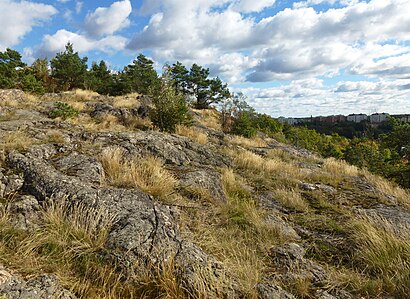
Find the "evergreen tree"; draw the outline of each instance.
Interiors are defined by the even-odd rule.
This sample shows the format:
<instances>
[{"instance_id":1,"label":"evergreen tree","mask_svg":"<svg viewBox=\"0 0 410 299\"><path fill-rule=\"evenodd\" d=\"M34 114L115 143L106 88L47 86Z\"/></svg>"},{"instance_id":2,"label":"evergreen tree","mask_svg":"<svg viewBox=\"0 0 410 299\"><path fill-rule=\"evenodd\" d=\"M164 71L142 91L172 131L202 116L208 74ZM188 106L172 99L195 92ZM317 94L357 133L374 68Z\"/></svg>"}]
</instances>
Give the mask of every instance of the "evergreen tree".
<instances>
[{"instance_id":1,"label":"evergreen tree","mask_svg":"<svg viewBox=\"0 0 410 299\"><path fill-rule=\"evenodd\" d=\"M91 68L87 74L87 87L92 90L97 92L100 94L108 94L110 90L110 87L112 79L111 73L105 61L101 60L100 63L93 62Z\"/></svg>"},{"instance_id":2,"label":"evergreen tree","mask_svg":"<svg viewBox=\"0 0 410 299\"><path fill-rule=\"evenodd\" d=\"M85 81L87 72L87 57L80 58L78 52L74 52L72 43L67 43L66 48L64 52L57 53L56 57L52 59L50 63L51 67L51 72L52 76L56 81L60 90L70 90L76 88L84 88Z\"/></svg>"},{"instance_id":3,"label":"evergreen tree","mask_svg":"<svg viewBox=\"0 0 410 299\"><path fill-rule=\"evenodd\" d=\"M7 48L5 52L0 52L0 88L12 88L17 87L18 73L18 69L24 67L25 65L21 60L22 57L19 52Z\"/></svg>"},{"instance_id":4,"label":"evergreen tree","mask_svg":"<svg viewBox=\"0 0 410 299\"><path fill-rule=\"evenodd\" d=\"M132 90L142 94L149 94L149 89L159 84L159 79L157 74L153 67L154 62L142 54L139 54L136 60L133 61L133 63L124 68L124 73L126 76L127 80L129 80Z\"/></svg>"}]
</instances>

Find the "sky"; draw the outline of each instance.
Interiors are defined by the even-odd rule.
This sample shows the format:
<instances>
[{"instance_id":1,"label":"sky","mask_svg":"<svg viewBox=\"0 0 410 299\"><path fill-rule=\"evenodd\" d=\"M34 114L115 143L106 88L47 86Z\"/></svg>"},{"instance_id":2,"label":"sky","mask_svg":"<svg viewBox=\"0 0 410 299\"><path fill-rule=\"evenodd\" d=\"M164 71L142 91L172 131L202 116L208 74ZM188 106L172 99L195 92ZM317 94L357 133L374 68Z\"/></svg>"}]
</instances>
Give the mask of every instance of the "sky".
<instances>
[{"instance_id":1,"label":"sky","mask_svg":"<svg viewBox=\"0 0 410 299\"><path fill-rule=\"evenodd\" d=\"M54 1L42 0L30 1L0 0L0 51L10 48L21 52L24 61L30 64L37 58L52 58L58 52L63 51L67 42L71 42L80 55L89 57L89 62L105 60L112 70L118 71L131 63L140 52L155 61L156 68L160 72L165 63L171 64L179 61L188 67L195 63L209 68L212 76L218 76L229 85L231 91L247 94L249 104L259 112L273 116L300 117L337 114L386 112L392 114L410 113L410 0L307 0L295 1L273 0L180 0L96 1L62 0Z\"/></svg>"}]
</instances>

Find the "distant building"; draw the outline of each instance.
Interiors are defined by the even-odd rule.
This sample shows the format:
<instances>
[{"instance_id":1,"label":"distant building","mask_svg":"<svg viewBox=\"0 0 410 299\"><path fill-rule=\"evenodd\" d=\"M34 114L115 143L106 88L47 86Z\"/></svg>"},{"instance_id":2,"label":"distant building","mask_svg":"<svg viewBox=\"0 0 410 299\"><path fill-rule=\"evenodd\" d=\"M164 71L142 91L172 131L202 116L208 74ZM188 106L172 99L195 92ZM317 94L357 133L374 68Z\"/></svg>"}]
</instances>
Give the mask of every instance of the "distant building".
<instances>
[{"instance_id":1,"label":"distant building","mask_svg":"<svg viewBox=\"0 0 410 299\"><path fill-rule=\"evenodd\" d=\"M351 114L347 116L347 121L352 122L359 123L363 121L368 119L368 116L365 114L359 113L361 114Z\"/></svg>"},{"instance_id":2,"label":"distant building","mask_svg":"<svg viewBox=\"0 0 410 299\"><path fill-rule=\"evenodd\" d=\"M375 113L371 115L370 115L369 119L371 124L379 124L383 122L387 121L387 117L390 115L387 113Z\"/></svg>"},{"instance_id":3,"label":"distant building","mask_svg":"<svg viewBox=\"0 0 410 299\"><path fill-rule=\"evenodd\" d=\"M405 114L401 115L391 115L394 117L399 119L403 122L408 123L410 123L410 114Z\"/></svg>"},{"instance_id":4,"label":"distant building","mask_svg":"<svg viewBox=\"0 0 410 299\"><path fill-rule=\"evenodd\" d=\"M299 123L299 119L294 118L290 118L280 117L279 116L278 121L282 123L286 123L290 125L294 125L298 123Z\"/></svg>"}]
</instances>

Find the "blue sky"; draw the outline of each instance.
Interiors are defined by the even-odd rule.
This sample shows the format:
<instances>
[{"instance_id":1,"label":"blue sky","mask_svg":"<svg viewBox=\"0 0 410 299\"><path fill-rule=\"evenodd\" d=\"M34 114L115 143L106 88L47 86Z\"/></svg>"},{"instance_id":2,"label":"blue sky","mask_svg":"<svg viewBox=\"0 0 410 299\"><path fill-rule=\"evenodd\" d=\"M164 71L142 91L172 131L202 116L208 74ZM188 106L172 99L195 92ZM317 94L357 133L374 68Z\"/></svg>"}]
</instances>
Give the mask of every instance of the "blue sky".
<instances>
[{"instance_id":1,"label":"blue sky","mask_svg":"<svg viewBox=\"0 0 410 299\"><path fill-rule=\"evenodd\" d=\"M64 49L64 45L70 40L80 55L89 57L89 62L104 60L115 70L120 70L129 63L141 52L153 59L159 71L164 63L173 63L178 60L189 66L196 63L209 67L214 75L229 83L231 90L244 92L248 97L249 103L259 111L274 116L300 116L379 112L398 113L410 113L410 12L410 0L304 0L300 1L268 0L186 0L90 1L68 0L50 1L42 0L30 1L0 0L0 19L3 28L0 32L0 52L8 47L19 51L26 62L31 63L36 58L51 57Z\"/></svg>"}]
</instances>

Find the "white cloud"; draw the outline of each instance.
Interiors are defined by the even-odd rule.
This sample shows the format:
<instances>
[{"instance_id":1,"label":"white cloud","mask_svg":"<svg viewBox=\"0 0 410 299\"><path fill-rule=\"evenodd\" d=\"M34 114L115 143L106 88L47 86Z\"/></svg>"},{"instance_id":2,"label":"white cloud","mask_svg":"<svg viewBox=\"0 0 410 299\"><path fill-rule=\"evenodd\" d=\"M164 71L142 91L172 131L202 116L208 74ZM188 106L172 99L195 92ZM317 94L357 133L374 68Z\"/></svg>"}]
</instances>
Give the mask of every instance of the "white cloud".
<instances>
[{"instance_id":1,"label":"white cloud","mask_svg":"<svg viewBox=\"0 0 410 299\"><path fill-rule=\"evenodd\" d=\"M0 31L0 50L4 50L6 47L10 47L18 44L25 35L31 31L34 26L38 26L49 19L58 12L53 6L39 3L35 3L28 1L22 1L0 0L0 18L2 27Z\"/></svg>"},{"instance_id":2,"label":"white cloud","mask_svg":"<svg viewBox=\"0 0 410 299\"><path fill-rule=\"evenodd\" d=\"M77 14L79 14L82 10L84 2L80 1L76 1L75 9Z\"/></svg>"},{"instance_id":3,"label":"white cloud","mask_svg":"<svg viewBox=\"0 0 410 299\"><path fill-rule=\"evenodd\" d=\"M43 41L37 53L36 57L47 57L51 58L58 52L64 51L65 45L69 42L73 43L76 51L83 53L93 50L96 50L107 53L112 53L120 50L124 48L128 39L120 36L108 36L101 39L93 39L80 34L71 32L63 29L64 30L59 30L53 35L46 35L43 39Z\"/></svg>"},{"instance_id":4,"label":"white cloud","mask_svg":"<svg viewBox=\"0 0 410 299\"><path fill-rule=\"evenodd\" d=\"M236 11L247 13L255 12L259 12L265 9L274 5L276 1L274 0L257 0L259 1L251 0L236 0L231 6L231 8Z\"/></svg>"},{"instance_id":5,"label":"white cloud","mask_svg":"<svg viewBox=\"0 0 410 299\"><path fill-rule=\"evenodd\" d=\"M101 7L97 8L94 12L90 13L86 16L84 27L87 33L92 36L99 36L110 35L114 33L119 30L129 26L130 22L128 18L132 11L131 1L126 0L124 1L119 1L115 2L109 7Z\"/></svg>"}]
</instances>

